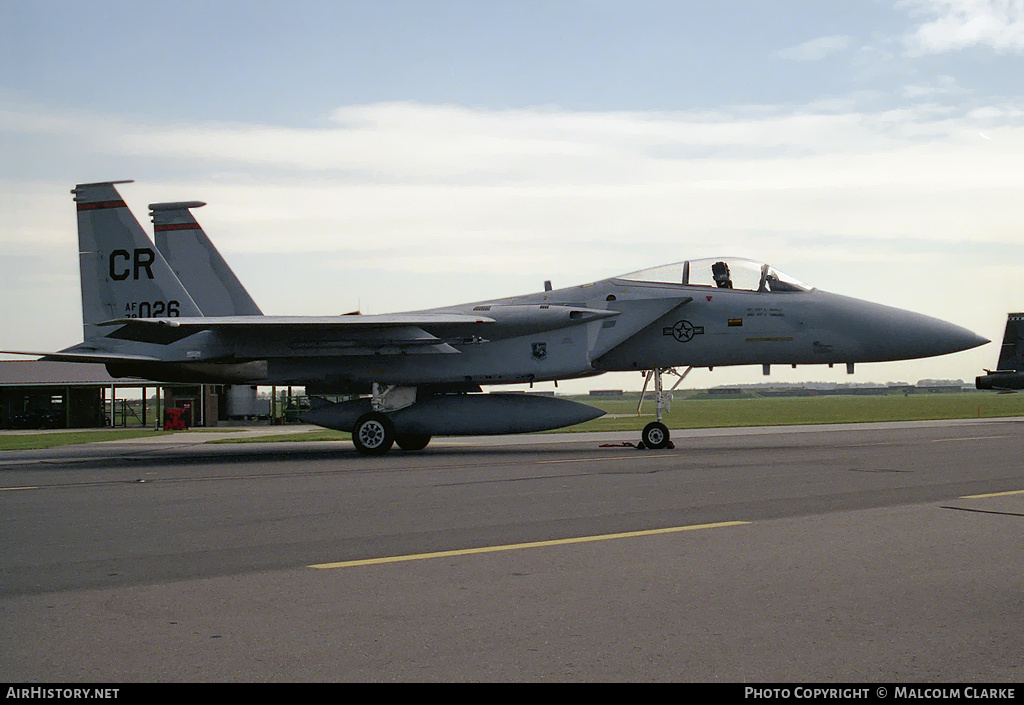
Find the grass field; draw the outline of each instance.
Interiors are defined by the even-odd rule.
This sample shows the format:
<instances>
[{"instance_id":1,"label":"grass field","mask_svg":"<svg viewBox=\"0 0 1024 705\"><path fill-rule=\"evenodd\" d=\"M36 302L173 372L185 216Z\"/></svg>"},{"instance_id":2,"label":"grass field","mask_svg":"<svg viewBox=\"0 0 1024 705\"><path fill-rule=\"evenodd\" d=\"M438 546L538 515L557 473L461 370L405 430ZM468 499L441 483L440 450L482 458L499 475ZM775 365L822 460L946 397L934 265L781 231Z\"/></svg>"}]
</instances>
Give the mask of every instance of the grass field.
<instances>
[{"instance_id":1,"label":"grass field","mask_svg":"<svg viewBox=\"0 0 1024 705\"><path fill-rule=\"evenodd\" d=\"M7 450L25 450L46 448L59 446L128 439L161 435L168 435L174 432L156 431L149 429L98 429L94 430L56 431L49 433L15 434L0 434L0 451Z\"/></svg>"},{"instance_id":2,"label":"grass field","mask_svg":"<svg viewBox=\"0 0 1024 705\"><path fill-rule=\"evenodd\" d=\"M872 396L764 397L749 392L726 398L699 392L678 392L663 420L669 428L682 429L723 427L875 422L966 418L991 418L1024 415L1024 396L1013 394L996 394L987 392L892 394ZM652 398L645 401L641 419L636 416L638 393L615 398L580 396L572 399L604 409L609 416L556 432L571 432L637 430L653 418L655 407ZM99 430L35 434L0 434L0 450L19 450L159 435L166 432L149 430ZM334 431L319 430L254 438L221 440L210 442L268 442L334 440L347 439L350 434Z\"/></svg>"},{"instance_id":3,"label":"grass field","mask_svg":"<svg viewBox=\"0 0 1024 705\"><path fill-rule=\"evenodd\" d=\"M1024 397L1013 394L1004 395L980 392L979 393L890 394L873 396L767 397L744 395L733 398L712 397L705 394L690 395L682 399L677 395L664 419L667 426L678 429L722 427L874 422L964 418L988 418L1024 415ZM588 397L574 397L578 401L600 407L617 418L605 417L574 427L573 431L619 430L637 429L641 426L635 414L639 396L634 394L623 398L607 399ZM654 400L648 397L643 406L644 422L654 415L655 407Z\"/></svg>"}]
</instances>

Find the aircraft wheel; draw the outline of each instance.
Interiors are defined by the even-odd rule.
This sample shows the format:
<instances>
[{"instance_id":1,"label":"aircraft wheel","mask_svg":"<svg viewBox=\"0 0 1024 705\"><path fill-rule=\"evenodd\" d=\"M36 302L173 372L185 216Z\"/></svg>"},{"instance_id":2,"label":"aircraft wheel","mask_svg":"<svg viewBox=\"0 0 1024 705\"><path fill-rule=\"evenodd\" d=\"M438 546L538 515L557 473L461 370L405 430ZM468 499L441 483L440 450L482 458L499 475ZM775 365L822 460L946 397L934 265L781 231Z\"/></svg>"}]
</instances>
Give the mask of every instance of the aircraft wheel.
<instances>
[{"instance_id":1,"label":"aircraft wheel","mask_svg":"<svg viewBox=\"0 0 1024 705\"><path fill-rule=\"evenodd\" d=\"M668 447L670 443L670 436L668 428L663 424L659 422L652 422L645 426L642 432L642 442L646 448L657 449L663 449Z\"/></svg>"},{"instance_id":2,"label":"aircraft wheel","mask_svg":"<svg viewBox=\"0 0 1024 705\"><path fill-rule=\"evenodd\" d=\"M409 451L416 451L424 449L431 440L431 436L427 435L413 434L398 434L395 439L396 443L402 450Z\"/></svg>"},{"instance_id":3,"label":"aircraft wheel","mask_svg":"<svg viewBox=\"0 0 1024 705\"><path fill-rule=\"evenodd\" d=\"M352 440L358 452L365 455L381 455L390 450L395 440L396 435L392 423L385 415L377 412L370 412L359 418L352 429Z\"/></svg>"}]
</instances>

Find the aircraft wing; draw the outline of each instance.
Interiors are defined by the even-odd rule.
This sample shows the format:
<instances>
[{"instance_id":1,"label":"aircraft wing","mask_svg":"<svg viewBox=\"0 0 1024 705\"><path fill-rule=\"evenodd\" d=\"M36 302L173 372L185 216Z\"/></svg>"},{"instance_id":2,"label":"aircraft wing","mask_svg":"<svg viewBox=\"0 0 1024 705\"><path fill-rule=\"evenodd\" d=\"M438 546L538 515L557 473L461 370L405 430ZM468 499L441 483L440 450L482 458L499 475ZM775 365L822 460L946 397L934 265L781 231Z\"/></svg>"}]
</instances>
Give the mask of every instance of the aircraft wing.
<instances>
[{"instance_id":1,"label":"aircraft wing","mask_svg":"<svg viewBox=\"0 0 1024 705\"><path fill-rule=\"evenodd\" d=\"M99 326L118 326L106 338L166 345L197 335L205 335L212 346L206 349L209 355L255 359L260 357L418 353L458 353L457 345L484 343L494 340L584 324L618 315L618 311L599 310L561 305L519 305L492 304L476 307L472 313L445 311L373 315L351 315L324 317L251 316L153 318L120 318L102 322Z\"/></svg>"},{"instance_id":2,"label":"aircraft wing","mask_svg":"<svg viewBox=\"0 0 1024 705\"><path fill-rule=\"evenodd\" d=\"M239 329L250 328L267 330L284 327L345 329L387 327L415 325L420 326L458 326L493 323L495 319L484 316L447 313L425 313L421 314L396 314L325 316L319 317L297 316L261 316L257 318L249 316L195 317L165 318L121 318L104 321L98 325L138 324L144 326L156 325L197 330L207 330L217 328L230 328Z\"/></svg>"},{"instance_id":3,"label":"aircraft wing","mask_svg":"<svg viewBox=\"0 0 1024 705\"><path fill-rule=\"evenodd\" d=\"M259 316L198 317L147 319L123 318L102 322L100 326L121 326L105 337L117 339L166 345L207 330L226 341L244 343L249 355L257 355L276 346L286 346L293 353L315 353L417 352L458 353L449 343L485 342L480 335L482 326L494 323L494 319L485 316L444 313L356 315L321 317Z\"/></svg>"},{"instance_id":4,"label":"aircraft wing","mask_svg":"<svg viewBox=\"0 0 1024 705\"><path fill-rule=\"evenodd\" d=\"M86 363L91 362L100 364L108 362L159 362L160 358L150 356L123 354L99 351L93 352L74 352L70 351L48 352L13 351L0 351L2 354L21 355L39 357L41 362L81 362Z\"/></svg>"}]
</instances>

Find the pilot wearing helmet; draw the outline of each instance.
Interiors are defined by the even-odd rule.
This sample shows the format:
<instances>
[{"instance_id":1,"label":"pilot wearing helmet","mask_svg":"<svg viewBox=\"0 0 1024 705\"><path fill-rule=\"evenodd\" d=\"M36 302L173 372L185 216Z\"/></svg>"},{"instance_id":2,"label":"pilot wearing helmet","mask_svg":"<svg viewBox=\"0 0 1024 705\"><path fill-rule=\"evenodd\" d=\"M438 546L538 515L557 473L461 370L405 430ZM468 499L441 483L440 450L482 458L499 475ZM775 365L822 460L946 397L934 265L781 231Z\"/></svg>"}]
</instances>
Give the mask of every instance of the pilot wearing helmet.
<instances>
[{"instance_id":1,"label":"pilot wearing helmet","mask_svg":"<svg viewBox=\"0 0 1024 705\"><path fill-rule=\"evenodd\" d=\"M718 288L733 288L732 282L730 278L730 274L728 266L723 260L712 264L712 272L714 280Z\"/></svg>"}]
</instances>

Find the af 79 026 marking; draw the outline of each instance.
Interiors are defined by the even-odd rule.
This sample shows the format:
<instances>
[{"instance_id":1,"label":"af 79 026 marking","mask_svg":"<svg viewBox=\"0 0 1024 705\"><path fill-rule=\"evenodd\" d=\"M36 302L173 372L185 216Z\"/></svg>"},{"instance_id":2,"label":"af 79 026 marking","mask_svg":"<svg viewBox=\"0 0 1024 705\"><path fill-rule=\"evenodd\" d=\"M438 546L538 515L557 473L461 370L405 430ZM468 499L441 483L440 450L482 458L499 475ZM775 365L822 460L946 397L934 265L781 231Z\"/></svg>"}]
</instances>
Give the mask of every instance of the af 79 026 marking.
<instances>
[{"instance_id":1,"label":"af 79 026 marking","mask_svg":"<svg viewBox=\"0 0 1024 705\"><path fill-rule=\"evenodd\" d=\"M175 300L170 301L138 302L130 302L126 304L124 315L125 318L142 318L161 317L176 318L180 316L180 302Z\"/></svg>"}]
</instances>

